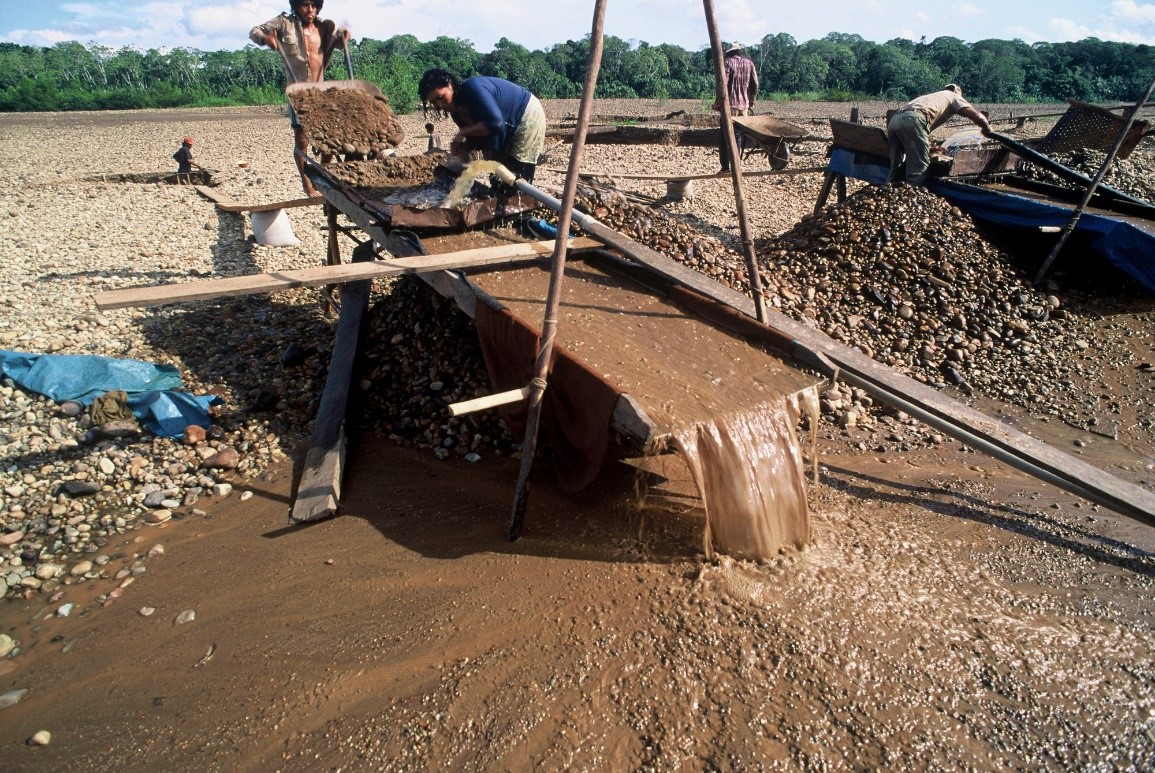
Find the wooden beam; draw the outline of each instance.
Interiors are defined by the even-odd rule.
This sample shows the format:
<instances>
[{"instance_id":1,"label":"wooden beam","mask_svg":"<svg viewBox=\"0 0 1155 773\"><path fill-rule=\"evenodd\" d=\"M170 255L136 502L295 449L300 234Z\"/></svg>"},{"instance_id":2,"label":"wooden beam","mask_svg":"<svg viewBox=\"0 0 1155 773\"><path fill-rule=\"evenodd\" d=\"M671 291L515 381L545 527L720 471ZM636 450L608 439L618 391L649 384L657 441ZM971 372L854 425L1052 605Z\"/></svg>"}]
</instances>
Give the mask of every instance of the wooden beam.
<instances>
[{"instance_id":1,"label":"wooden beam","mask_svg":"<svg viewBox=\"0 0 1155 773\"><path fill-rule=\"evenodd\" d=\"M321 399L295 500L289 516L290 522L308 522L335 515L339 503L346 445L344 423L349 390L362 322L367 309L371 288L371 281L362 280L345 284L341 296L341 310L337 325L325 387Z\"/></svg>"},{"instance_id":2,"label":"wooden beam","mask_svg":"<svg viewBox=\"0 0 1155 773\"><path fill-rule=\"evenodd\" d=\"M406 274L486 267L490 269L528 263L547 258L553 253L554 240L548 240L474 249L439 255L378 260L370 262L320 266L303 269L201 281L122 289L99 293L93 297L98 309L105 310L119 308L148 306L268 292L307 286L317 286ZM570 241L571 251L602 247L601 241L579 236Z\"/></svg>"},{"instance_id":3,"label":"wooden beam","mask_svg":"<svg viewBox=\"0 0 1155 773\"><path fill-rule=\"evenodd\" d=\"M602 178L632 180L652 180L685 181L715 179L731 179L731 172L722 173L687 175L630 174L580 172L579 176L583 178ZM778 170L756 170L750 171L742 170L743 177L778 176L791 176L807 174L819 174L825 172L825 167L807 167L803 168ZM555 168L546 168L542 170L564 174L567 170Z\"/></svg>"},{"instance_id":4,"label":"wooden beam","mask_svg":"<svg viewBox=\"0 0 1155 773\"><path fill-rule=\"evenodd\" d=\"M325 199L321 197L302 198L278 202L253 205L238 204L222 196L208 186L193 186L196 191L213 202L221 211L234 213L245 212L256 212L273 211L281 209L318 205L324 203Z\"/></svg>"}]
</instances>

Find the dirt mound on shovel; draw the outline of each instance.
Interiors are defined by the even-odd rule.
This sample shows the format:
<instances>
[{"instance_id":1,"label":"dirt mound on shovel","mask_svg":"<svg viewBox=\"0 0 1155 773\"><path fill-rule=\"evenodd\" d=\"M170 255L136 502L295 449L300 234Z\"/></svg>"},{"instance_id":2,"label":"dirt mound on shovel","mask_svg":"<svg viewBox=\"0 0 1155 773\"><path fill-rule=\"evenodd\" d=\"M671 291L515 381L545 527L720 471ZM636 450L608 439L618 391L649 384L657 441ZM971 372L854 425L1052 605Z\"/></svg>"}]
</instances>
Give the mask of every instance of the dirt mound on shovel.
<instances>
[{"instance_id":1,"label":"dirt mound on shovel","mask_svg":"<svg viewBox=\"0 0 1155 773\"><path fill-rule=\"evenodd\" d=\"M315 88L293 89L288 98L308 136L315 153L341 155L347 158L365 158L399 145L404 139L404 132L386 97L356 88L319 86Z\"/></svg>"}]
</instances>

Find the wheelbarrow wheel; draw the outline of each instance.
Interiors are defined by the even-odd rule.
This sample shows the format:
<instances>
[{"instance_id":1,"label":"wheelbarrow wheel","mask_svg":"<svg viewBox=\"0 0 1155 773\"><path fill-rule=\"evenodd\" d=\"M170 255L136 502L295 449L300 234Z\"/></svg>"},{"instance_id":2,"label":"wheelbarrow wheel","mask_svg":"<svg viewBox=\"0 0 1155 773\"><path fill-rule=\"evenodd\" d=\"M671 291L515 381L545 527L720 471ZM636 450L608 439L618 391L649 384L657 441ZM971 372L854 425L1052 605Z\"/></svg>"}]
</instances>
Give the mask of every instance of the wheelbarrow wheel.
<instances>
[{"instance_id":1,"label":"wheelbarrow wheel","mask_svg":"<svg viewBox=\"0 0 1155 773\"><path fill-rule=\"evenodd\" d=\"M791 155L788 144L783 141L779 141L775 147L767 149L768 160L773 170L780 171L786 168L789 163Z\"/></svg>"}]
</instances>

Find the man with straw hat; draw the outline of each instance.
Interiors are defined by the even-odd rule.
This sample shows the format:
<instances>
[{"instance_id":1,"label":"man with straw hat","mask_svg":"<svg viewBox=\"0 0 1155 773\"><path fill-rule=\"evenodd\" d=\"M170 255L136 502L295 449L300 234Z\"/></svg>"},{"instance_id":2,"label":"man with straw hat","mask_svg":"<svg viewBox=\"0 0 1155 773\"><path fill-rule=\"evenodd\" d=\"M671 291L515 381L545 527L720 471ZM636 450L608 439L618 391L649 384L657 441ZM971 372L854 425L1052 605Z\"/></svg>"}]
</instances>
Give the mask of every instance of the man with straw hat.
<instances>
[{"instance_id":1,"label":"man with straw hat","mask_svg":"<svg viewBox=\"0 0 1155 773\"><path fill-rule=\"evenodd\" d=\"M725 82L732 116L745 116L751 114L760 86L756 66L753 61L745 56L741 45L734 43L724 47L724 68ZM724 132L719 144L721 172L728 172L731 165ZM715 100L713 109L720 112L722 107L719 100Z\"/></svg>"}]
</instances>

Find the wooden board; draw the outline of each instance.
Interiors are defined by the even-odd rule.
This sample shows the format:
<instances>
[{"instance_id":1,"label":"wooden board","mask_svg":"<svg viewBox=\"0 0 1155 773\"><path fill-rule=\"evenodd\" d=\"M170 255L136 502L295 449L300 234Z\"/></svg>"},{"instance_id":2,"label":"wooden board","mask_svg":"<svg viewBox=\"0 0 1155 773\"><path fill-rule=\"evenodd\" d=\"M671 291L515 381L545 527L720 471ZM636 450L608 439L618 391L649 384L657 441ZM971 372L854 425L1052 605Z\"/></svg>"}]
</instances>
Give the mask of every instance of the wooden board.
<instances>
[{"instance_id":1,"label":"wooden board","mask_svg":"<svg viewBox=\"0 0 1155 773\"><path fill-rule=\"evenodd\" d=\"M252 205L239 204L225 198L206 186L193 186L197 192L214 202L219 210L226 212L263 212L289 208L318 205L324 203L324 198L319 196L315 197L294 199L285 201Z\"/></svg>"},{"instance_id":2,"label":"wooden board","mask_svg":"<svg viewBox=\"0 0 1155 773\"><path fill-rule=\"evenodd\" d=\"M341 299L341 310L337 325L327 376L295 500L289 516L290 522L308 522L335 515L339 503L346 445L344 423L350 385L362 321L368 306L371 288L371 282L364 280L345 284Z\"/></svg>"},{"instance_id":3,"label":"wooden board","mask_svg":"<svg viewBox=\"0 0 1155 773\"><path fill-rule=\"evenodd\" d=\"M879 128L837 119L831 118L830 123L833 139L833 145L838 148L875 155L885 159L889 159L889 145L885 131Z\"/></svg>"},{"instance_id":4,"label":"wooden board","mask_svg":"<svg viewBox=\"0 0 1155 773\"><path fill-rule=\"evenodd\" d=\"M433 256L385 259L371 262L321 266L305 269L232 277L220 279L123 289L99 293L93 299L100 310L157 305L276 291L299 287L324 285L405 274L484 267L492 268L541 260L553 254L554 240L504 245ZM571 240L569 250L579 250L600 247L602 242L582 237Z\"/></svg>"}]
</instances>

